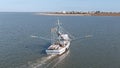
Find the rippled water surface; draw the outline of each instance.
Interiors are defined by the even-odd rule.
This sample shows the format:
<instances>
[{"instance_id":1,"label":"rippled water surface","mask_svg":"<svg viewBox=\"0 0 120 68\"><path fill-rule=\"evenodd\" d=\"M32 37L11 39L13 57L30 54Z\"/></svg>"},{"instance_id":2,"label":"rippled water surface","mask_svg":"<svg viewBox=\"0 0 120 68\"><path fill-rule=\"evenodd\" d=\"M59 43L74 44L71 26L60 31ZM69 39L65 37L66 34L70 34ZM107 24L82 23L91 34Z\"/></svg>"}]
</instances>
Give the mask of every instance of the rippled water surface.
<instances>
[{"instance_id":1,"label":"rippled water surface","mask_svg":"<svg viewBox=\"0 0 120 68\"><path fill-rule=\"evenodd\" d=\"M37 15L34 13L0 13L0 68L120 68L120 17L116 17L100 16L102 17L96 16L51 16ZM50 41L43 40L39 38L34 38L30 36L36 35L35 36L50 38L50 28L53 27L56 22L57 18L59 18L62 23L63 27L70 33L74 36L78 38L79 37L83 37L88 35L92 35L92 37L88 38L82 38L71 42L71 45L69 51L68 51L64 54L60 56L49 56L45 54L45 49L50 45Z\"/></svg>"}]
</instances>

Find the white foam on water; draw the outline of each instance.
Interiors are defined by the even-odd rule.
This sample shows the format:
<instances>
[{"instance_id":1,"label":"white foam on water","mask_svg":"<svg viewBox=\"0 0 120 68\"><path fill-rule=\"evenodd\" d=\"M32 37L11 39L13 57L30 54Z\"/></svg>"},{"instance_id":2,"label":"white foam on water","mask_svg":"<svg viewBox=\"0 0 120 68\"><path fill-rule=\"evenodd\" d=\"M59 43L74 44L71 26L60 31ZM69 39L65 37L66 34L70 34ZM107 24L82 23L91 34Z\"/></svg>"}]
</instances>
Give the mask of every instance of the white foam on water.
<instances>
[{"instance_id":1,"label":"white foam on water","mask_svg":"<svg viewBox=\"0 0 120 68\"><path fill-rule=\"evenodd\" d=\"M57 55L48 55L50 56L42 57L42 58L37 60L33 63L28 63L29 66L27 67L32 68L47 68L44 66L46 66L48 61L55 57Z\"/></svg>"},{"instance_id":2,"label":"white foam on water","mask_svg":"<svg viewBox=\"0 0 120 68\"><path fill-rule=\"evenodd\" d=\"M56 66L60 63L68 56L69 52L69 49L68 51L61 55L56 57L57 58L55 58L49 63L44 67L46 68L56 68Z\"/></svg>"},{"instance_id":3,"label":"white foam on water","mask_svg":"<svg viewBox=\"0 0 120 68\"><path fill-rule=\"evenodd\" d=\"M38 38L38 36L30 35L30 37L34 38Z\"/></svg>"},{"instance_id":4,"label":"white foam on water","mask_svg":"<svg viewBox=\"0 0 120 68\"><path fill-rule=\"evenodd\" d=\"M69 53L69 49L67 52L60 56L56 59L58 61L51 67L54 68L67 57Z\"/></svg>"},{"instance_id":5,"label":"white foam on water","mask_svg":"<svg viewBox=\"0 0 120 68\"><path fill-rule=\"evenodd\" d=\"M69 50L63 54L59 56L55 55L51 55L45 56L41 58L34 61L30 61L26 64L16 68L54 68L62 61L66 58L67 55L68 57L69 51Z\"/></svg>"},{"instance_id":6,"label":"white foam on water","mask_svg":"<svg viewBox=\"0 0 120 68\"><path fill-rule=\"evenodd\" d=\"M85 37L87 38L92 37L94 36L92 35L86 35Z\"/></svg>"}]
</instances>

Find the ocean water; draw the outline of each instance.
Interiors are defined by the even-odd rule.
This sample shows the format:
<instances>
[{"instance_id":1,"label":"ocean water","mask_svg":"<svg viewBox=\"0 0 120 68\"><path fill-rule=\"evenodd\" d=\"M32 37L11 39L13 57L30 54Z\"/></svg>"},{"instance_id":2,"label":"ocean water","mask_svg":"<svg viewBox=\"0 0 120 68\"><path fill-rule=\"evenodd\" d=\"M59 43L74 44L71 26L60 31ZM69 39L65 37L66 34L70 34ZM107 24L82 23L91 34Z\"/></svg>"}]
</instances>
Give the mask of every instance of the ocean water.
<instances>
[{"instance_id":1,"label":"ocean water","mask_svg":"<svg viewBox=\"0 0 120 68\"><path fill-rule=\"evenodd\" d=\"M120 17L106 16L52 16L36 15L36 13L26 13L4 12L6 13L2 12L0 14L0 68L120 68ZM60 56L51 56L46 55L45 50L50 44L50 41L45 40L38 38L34 38L33 36L43 37L48 38L50 38L50 28L54 26L57 20L58 17L61 23L62 22L63 27L71 34L75 37L77 38L81 37L85 37L71 42L71 45L69 51L68 51L64 54ZM90 35L93 37L88 38L86 37L85 36Z\"/></svg>"}]
</instances>

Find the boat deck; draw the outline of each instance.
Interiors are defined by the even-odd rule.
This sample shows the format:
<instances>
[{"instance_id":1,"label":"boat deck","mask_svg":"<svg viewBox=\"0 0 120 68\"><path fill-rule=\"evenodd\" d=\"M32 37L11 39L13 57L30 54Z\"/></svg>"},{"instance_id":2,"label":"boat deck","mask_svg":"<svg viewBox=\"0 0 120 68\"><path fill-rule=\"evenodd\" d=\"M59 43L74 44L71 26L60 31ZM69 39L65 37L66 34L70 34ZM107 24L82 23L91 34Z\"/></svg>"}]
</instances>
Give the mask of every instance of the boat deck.
<instances>
[{"instance_id":1,"label":"boat deck","mask_svg":"<svg viewBox=\"0 0 120 68\"><path fill-rule=\"evenodd\" d=\"M64 48L59 45L52 45L47 49L52 50L58 50Z\"/></svg>"}]
</instances>

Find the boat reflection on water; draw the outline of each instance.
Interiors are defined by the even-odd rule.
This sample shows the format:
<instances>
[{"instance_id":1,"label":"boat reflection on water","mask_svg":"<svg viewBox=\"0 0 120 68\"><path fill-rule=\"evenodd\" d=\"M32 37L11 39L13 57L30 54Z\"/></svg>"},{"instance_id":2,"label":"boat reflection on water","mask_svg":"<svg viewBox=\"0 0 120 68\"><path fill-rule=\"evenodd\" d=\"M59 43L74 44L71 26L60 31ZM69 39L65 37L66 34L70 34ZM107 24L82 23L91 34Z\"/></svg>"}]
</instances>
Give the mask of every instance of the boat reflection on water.
<instances>
[{"instance_id":1,"label":"boat reflection on water","mask_svg":"<svg viewBox=\"0 0 120 68\"><path fill-rule=\"evenodd\" d=\"M66 52L62 54L57 56L51 61L46 65L46 68L54 68L55 67L60 63L68 56L69 56L70 50L67 50Z\"/></svg>"}]
</instances>

